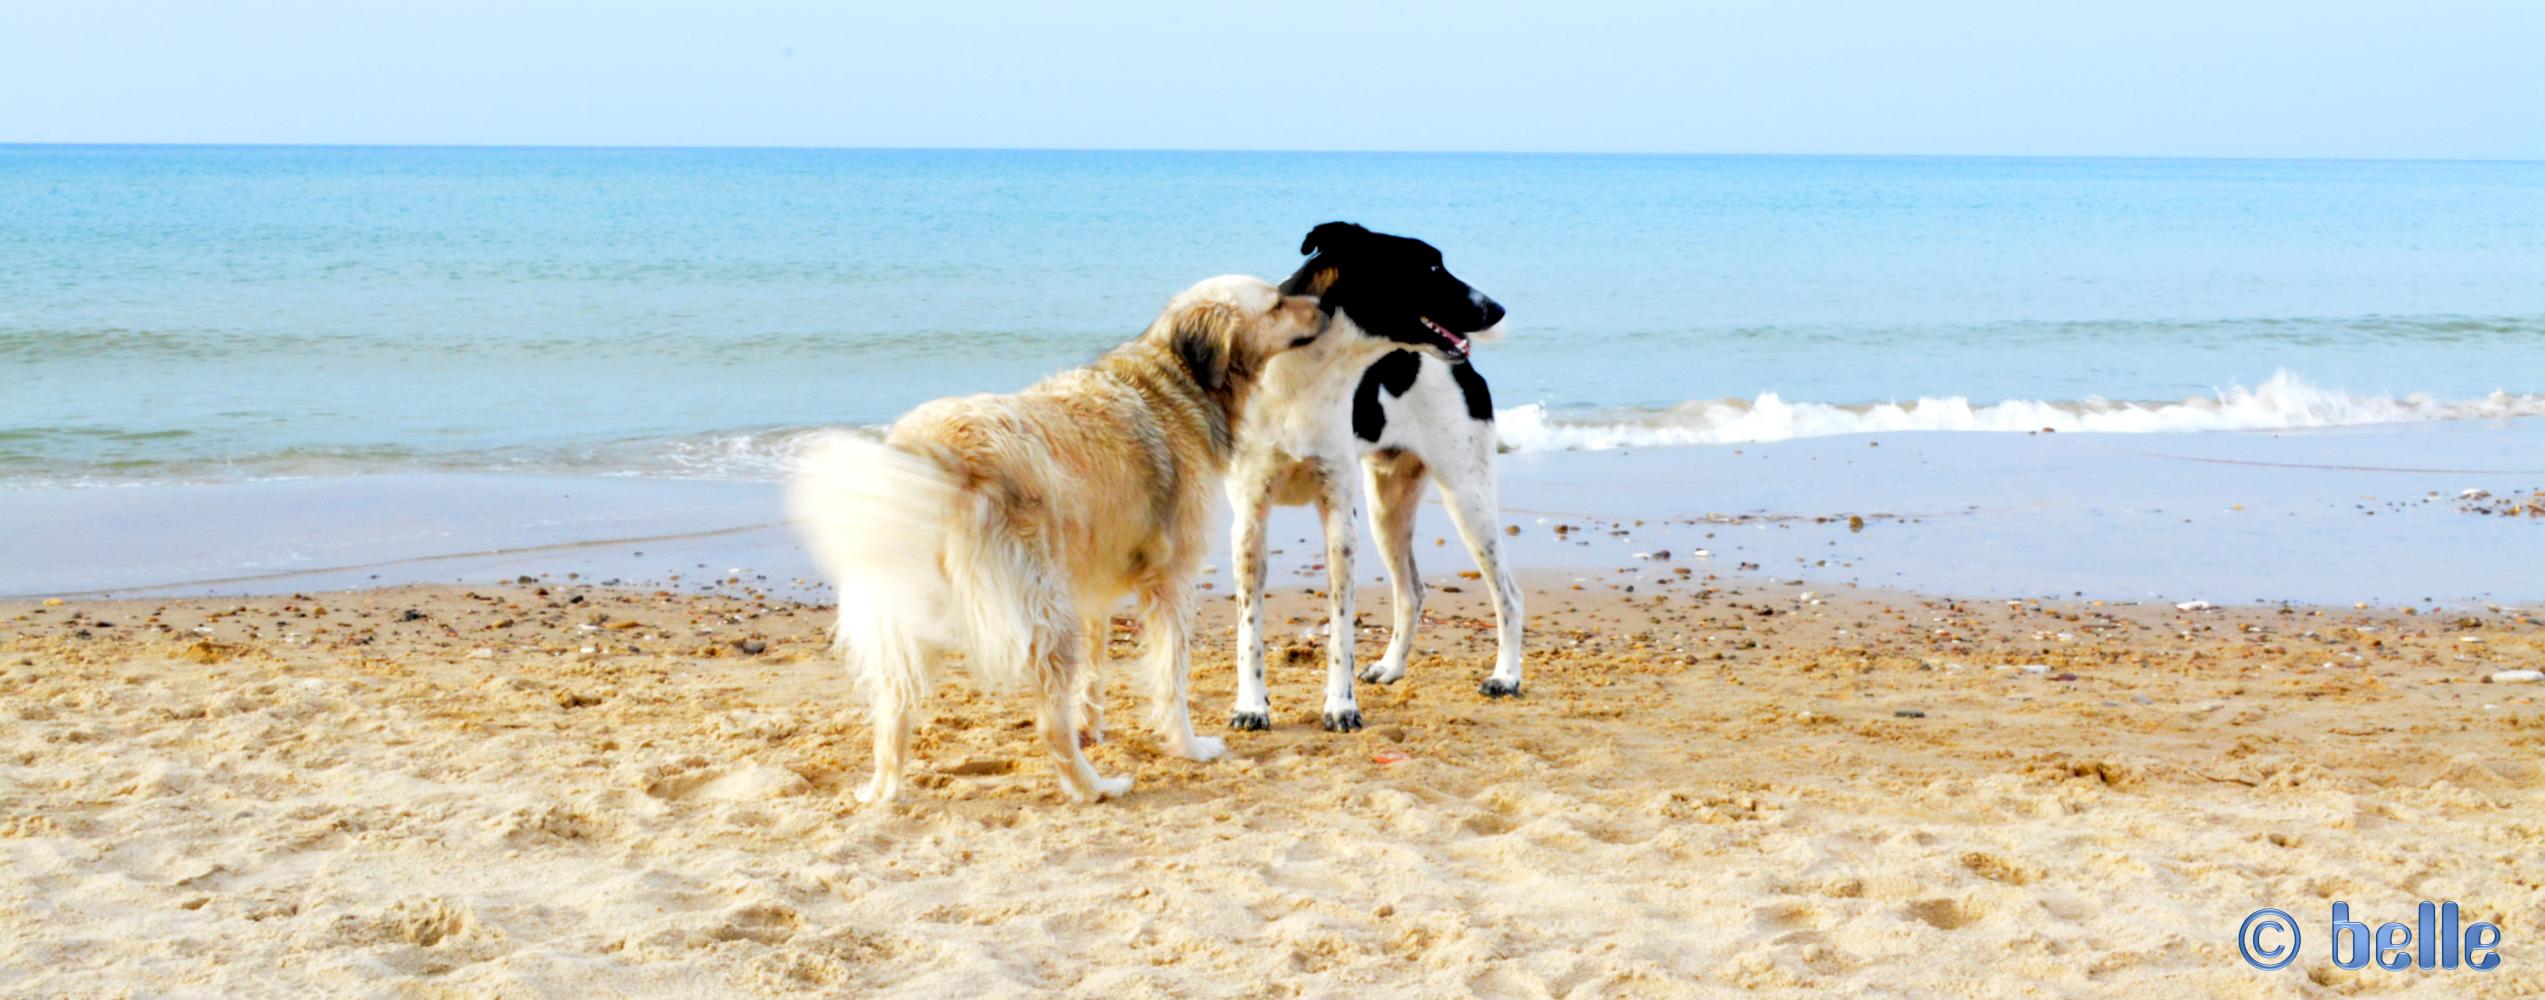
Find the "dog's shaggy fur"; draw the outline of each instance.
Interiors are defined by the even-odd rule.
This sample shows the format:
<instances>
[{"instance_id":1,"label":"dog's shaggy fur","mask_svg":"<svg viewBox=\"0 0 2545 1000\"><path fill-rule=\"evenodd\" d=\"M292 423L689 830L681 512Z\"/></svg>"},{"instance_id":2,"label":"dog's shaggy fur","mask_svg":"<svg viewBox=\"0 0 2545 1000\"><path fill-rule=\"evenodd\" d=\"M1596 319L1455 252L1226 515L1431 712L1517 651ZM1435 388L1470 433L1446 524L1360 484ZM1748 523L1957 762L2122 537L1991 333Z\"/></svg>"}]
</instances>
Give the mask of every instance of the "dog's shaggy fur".
<instances>
[{"instance_id":1,"label":"dog's shaggy fur","mask_svg":"<svg viewBox=\"0 0 2545 1000\"><path fill-rule=\"evenodd\" d=\"M857 797L868 802L897 794L917 710L935 685L940 658L960 651L986 686L1025 685L1039 697L1039 728L1067 795L1083 801L1123 794L1131 780L1098 776L1081 751L1080 736L1100 740L1093 675L1108 636L1110 607L1125 594L1137 595L1144 618L1156 725L1170 751L1201 762L1221 756L1222 741L1193 734L1186 703L1192 577L1207 548L1206 517L1259 371L1284 351L1367 362L1385 343L1330 326L1313 298L1283 295L1263 280L1234 276L1207 280L1178 296L1142 336L1084 368L1055 376L1014 395L976 395L927 403L898 420L882 443L837 434L808 448L789 487L789 511L839 592L838 644L869 705L875 733L875 773Z\"/></svg>"},{"instance_id":2,"label":"dog's shaggy fur","mask_svg":"<svg viewBox=\"0 0 2545 1000\"><path fill-rule=\"evenodd\" d=\"M1261 730L1270 724L1263 646L1264 523L1272 506L1314 503L1322 516L1332 624L1322 721L1328 730L1349 731L1364 725L1354 692L1353 540L1364 484L1374 506L1373 534L1393 584L1393 633L1383 658L1358 677L1387 684L1403 677L1424 596L1413 558L1413 522L1426 482L1439 483L1451 517L1481 572L1496 612L1500 652L1482 691L1493 698L1519 694L1522 682L1522 600L1501 557L1494 460L1497 441L1490 392L1466 357L1470 344L1499 334L1503 307L1446 271L1440 254L1426 243L1338 222L1316 226L1300 248L1311 257L1281 286L1285 293L1318 295L1336 330L1359 330L1402 347L1366 365L1337 368L1277 359L1266 367L1259 401L1250 410L1227 486L1234 511L1233 567L1243 608L1238 629L1239 674L1230 726Z\"/></svg>"}]
</instances>

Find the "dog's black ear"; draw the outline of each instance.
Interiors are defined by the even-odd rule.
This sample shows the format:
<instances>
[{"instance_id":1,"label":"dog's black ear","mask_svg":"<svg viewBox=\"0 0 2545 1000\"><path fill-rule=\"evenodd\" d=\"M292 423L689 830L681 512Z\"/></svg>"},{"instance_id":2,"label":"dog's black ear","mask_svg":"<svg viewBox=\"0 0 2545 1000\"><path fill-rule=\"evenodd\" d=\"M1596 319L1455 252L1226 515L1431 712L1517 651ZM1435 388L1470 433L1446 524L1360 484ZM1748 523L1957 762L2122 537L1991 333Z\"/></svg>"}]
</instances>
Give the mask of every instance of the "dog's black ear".
<instances>
[{"instance_id":1,"label":"dog's black ear","mask_svg":"<svg viewBox=\"0 0 2545 1000\"><path fill-rule=\"evenodd\" d=\"M1336 221L1318 225L1310 230L1304 239L1300 249L1302 255L1316 254L1322 250L1335 250L1352 240L1370 234L1367 229L1355 223Z\"/></svg>"},{"instance_id":2,"label":"dog's black ear","mask_svg":"<svg viewBox=\"0 0 2545 1000\"><path fill-rule=\"evenodd\" d=\"M1170 348L1185 365L1196 382L1206 390L1217 391L1227 388L1233 370L1238 364L1236 339L1240 321L1235 308L1222 303L1203 303L1188 308L1172 318L1168 338Z\"/></svg>"}]
</instances>

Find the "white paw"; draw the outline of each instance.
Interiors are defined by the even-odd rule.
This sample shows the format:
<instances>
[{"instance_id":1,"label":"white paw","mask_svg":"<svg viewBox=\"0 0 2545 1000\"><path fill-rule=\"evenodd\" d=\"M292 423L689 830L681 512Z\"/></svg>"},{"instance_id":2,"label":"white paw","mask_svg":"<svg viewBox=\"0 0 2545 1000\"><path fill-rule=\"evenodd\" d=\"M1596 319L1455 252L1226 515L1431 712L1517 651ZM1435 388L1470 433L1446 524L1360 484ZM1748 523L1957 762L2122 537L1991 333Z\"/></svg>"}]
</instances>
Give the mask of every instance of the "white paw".
<instances>
[{"instance_id":1,"label":"white paw","mask_svg":"<svg viewBox=\"0 0 2545 1000\"><path fill-rule=\"evenodd\" d=\"M1404 676L1406 668L1402 662L1393 662L1383 661L1366 667L1358 678L1364 682L1380 684L1391 684L1399 680Z\"/></svg>"},{"instance_id":2,"label":"white paw","mask_svg":"<svg viewBox=\"0 0 2545 1000\"><path fill-rule=\"evenodd\" d=\"M1218 760L1227 753L1226 741L1218 738L1193 735L1185 738L1181 746L1175 749L1180 755L1197 762L1207 763Z\"/></svg>"},{"instance_id":3,"label":"white paw","mask_svg":"<svg viewBox=\"0 0 2545 1000\"><path fill-rule=\"evenodd\" d=\"M1109 778L1098 776L1094 783L1094 798L1099 801L1110 798L1118 798L1128 793L1133 785L1133 779L1128 776Z\"/></svg>"},{"instance_id":4,"label":"white paw","mask_svg":"<svg viewBox=\"0 0 2545 1000\"><path fill-rule=\"evenodd\" d=\"M870 804L880 801L888 802L897 797L899 784L898 780L878 773L855 792L854 797L860 804Z\"/></svg>"}]
</instances>

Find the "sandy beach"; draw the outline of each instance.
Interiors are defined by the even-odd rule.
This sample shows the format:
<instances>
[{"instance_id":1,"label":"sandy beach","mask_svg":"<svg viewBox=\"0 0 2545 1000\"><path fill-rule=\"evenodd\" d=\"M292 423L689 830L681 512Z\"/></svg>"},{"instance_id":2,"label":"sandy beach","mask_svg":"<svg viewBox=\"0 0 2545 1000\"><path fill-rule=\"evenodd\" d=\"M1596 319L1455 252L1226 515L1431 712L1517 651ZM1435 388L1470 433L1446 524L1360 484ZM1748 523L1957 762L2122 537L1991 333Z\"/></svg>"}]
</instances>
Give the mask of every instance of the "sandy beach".
<instances>
[{"instance_id":1,"label":"sandy beach","mask_svg":"<svg viewBox=\"0 0 2545 1000\"><path fill-rule=\"evenodd\" d=\"M1109 669L1113 739L1093 752L1100 769L1138 779L1128 799L1091 808L1063 803L1014 700L950 686L921 737L917 782L897 804L860 810L848 794L868 764L864 731L823 645L821 609L727 585L721 595L597 587L563 579L302 595L0 604L0 992L12 996L1191 995L1778 996L2519 996L2545 990L2533 947L2545 923L2534 858L2545 841L2545 685L2485 683L2489 671L2545 661L2545 621L2521 608L2384 609L1959 600L1715 575L1645 563L1639 573L1536 578L1528 697L1490 703L1473 692L1491 642L1472 581L1439 575L1420 655L1405 684L1362 691L1370 729L1338 736L1314 728L1316 663L1304 640L1323 604L1296 584L1278 590L1273 731L1231 734L1231 758L1209 766L1159 756L1128 663ZM2336 898L2375 919L2408 920L2418 899L2455 899L2504 930L2503 965L2492 973L2340 970L2323 957L2320 923ZM2308 953L2290 969L2258 973L2237 957L2238 921L2268 905L2308 923ZM1211 600L1197 663L1197 714L1216 719L1230 694L1226 600ZM1365 594L1365 627L1383 622L1384 592ZM1137 648L1124 619L1114 654Z\"/></svg>"}]
</instances>

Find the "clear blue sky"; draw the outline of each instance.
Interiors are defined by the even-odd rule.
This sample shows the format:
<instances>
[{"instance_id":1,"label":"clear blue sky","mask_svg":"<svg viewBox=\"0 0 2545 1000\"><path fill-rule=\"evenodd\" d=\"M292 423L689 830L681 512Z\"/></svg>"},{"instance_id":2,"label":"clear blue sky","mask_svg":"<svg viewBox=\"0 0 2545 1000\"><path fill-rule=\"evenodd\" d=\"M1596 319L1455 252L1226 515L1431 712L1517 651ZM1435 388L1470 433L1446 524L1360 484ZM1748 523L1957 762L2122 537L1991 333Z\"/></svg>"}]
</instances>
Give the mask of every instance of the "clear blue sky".
<instances>
[{"instance_id":1,"label":"clear blue sky","mask_svg":"<svg viewBox=\"0 0 2545 1000\"><path fill-rule=\"evenodd\" d=\"M804 0L592 3L17 0L0 17L0 142L263 142L1469 150L2500 158L2545 159L2545 3L2538 0L2150 0L2096 3L2059 0L1441 3L1337 2L827 3Z\"/></svg>"}]
</instances>

